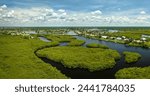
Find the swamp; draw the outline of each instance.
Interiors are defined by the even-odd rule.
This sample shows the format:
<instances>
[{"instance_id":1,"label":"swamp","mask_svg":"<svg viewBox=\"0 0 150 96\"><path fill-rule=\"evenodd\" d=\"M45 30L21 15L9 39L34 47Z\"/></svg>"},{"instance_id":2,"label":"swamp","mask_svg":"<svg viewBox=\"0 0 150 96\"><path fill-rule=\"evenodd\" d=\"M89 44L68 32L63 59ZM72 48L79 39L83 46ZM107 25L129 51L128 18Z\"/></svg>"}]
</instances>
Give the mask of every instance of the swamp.
<instances>
[{"instance_id":1,"label":"swamp","mask_svg":"<svg viewBox=\"0 0 150 96\"><path fill-rule=\"evenodd\" d=\"M150 78L150 62L149 64L150 51L149 47L150 43L150 37L149 39L150 32L150 28L140 27L135 28L133 27L97 27L99 28L91 27L46 27L1 27L0 30L0 78L25 78L52 79L56 78L65 79L69 78L76 79L111 79L131 79ZM118 31L111 31L116 30Z\"/></svg>"}]
</instances>

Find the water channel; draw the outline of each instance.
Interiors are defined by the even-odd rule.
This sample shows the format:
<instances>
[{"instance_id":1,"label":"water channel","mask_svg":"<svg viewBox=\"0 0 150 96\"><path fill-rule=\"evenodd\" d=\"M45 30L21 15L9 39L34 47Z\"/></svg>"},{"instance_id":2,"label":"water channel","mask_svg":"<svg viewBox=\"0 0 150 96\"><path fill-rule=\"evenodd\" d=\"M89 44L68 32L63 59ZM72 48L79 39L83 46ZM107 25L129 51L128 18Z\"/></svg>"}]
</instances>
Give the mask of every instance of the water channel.
<instances>
[{"instance_id":1,"label":"water channel","mask_svg":"<svg viewBox=\"0 0 150 96\"><path fill-rule=\"evenodd\" d=\"M55 67L59 70L64 74L69 77L73 79L113 79L116 77L114 76L117 71L124 68L133 67L143 67L150 66L150 49L147 49L138 47L134 47L128 46L124 44L120 44L111 42L98 40L94 39L91 39L80 36L73 36L76 37L78 39L86 41L86 43L82 46L84 46L89 43L96 43L103 44L107 46L112 49L117 50L121 55L121 59L119 61L115 61L117 62L115 66L113 68L104 70L103 71L99 71L91 72L86 69L76 68L75 69L69 68L64 67L63 64L62 64L58 62L53 61L43 57L38 57L40 58L45 62L50 64ZM142 57L138 62L130 64L125 63L123 54L121 54L125 51L137 52L139 53L143 56ZM43 37L41 38L40 36L40 39L46 42L50 42L51 41ZM65 42L62 43L61 42L59 46L65 46L68 44ZM40 48L39 50L41 50Z\"/></svg>"}]
</instances>

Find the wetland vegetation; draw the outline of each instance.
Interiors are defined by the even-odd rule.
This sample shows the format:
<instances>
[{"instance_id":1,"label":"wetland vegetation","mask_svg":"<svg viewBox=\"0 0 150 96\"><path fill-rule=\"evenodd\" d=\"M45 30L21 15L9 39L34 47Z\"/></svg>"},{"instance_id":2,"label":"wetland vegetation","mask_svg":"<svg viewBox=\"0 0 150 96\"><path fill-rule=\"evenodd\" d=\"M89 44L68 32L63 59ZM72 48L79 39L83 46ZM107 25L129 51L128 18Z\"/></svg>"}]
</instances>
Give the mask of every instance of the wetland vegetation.
<instances>
[{"instance_id":1,"label":"wetland vegetation","mask_svg":"<svg viewBox=\"0 0 150 96\"><path fill-rule=\"evenodd\" d=\"M148 53L150 49L142 49L150 47L150 28L112 28L114 27L108 28L98 28L94 27L84 28L77 27L69 28L34 28L30 27L25 28L25 27L21 28L17 27L9 28L1 27L0 30L0 78L71 78L68 77L59 70L50 64L48 64L39 57L43 57L53 61L58 62L67 68L72 69L70 70L78 69L82 70L87 69L87 74L93 74L92 76L97 72L104 73L108 70L110 75L112 73L115 77L121 79L122 78L138 78L136 79L145 78L150 78L150 65L146 64L142 64L142 60L146 60L148 64L150 59L148 59L150 55ZM78 39L74 36L67 35L68 31L72 31L79 35L83 36L87 38L92 38L89 40L96 40L99 42L93 42L87 43L88 39ZM117 42L125 45L129 52L123 52L127 50L120 49L123 47L118 47ZM51 42L45 42L40 40L39 36L47 38ZM137 48L134 47L138 53L133 53L130 46L136 46ZM60 44L66 42L67 42L67 46L59 46ZM112 43L109 47L110 42L114 42L116 43ZM123 54L125 57L125 60L122 55L119 54ZM103 42L108 40L109 42ZM144 47L140 49L139 47ZM132 63L130 64L126 64L127 63ZM145 54L141 52L147 53ZM142 50L142 52L139 51ZM83 73L78 73L81 74Z\"/></svg>"},{"instance_id":2,"label":"wetland vegetation","mask_svg":"<svg viewBox=\"0 0 150 96\"><path fill-rule=\"evenodd\" d=\"M73 40L69 42L68 46L80 46L84 44L86 42L83 40Z\"/></svg>"},{"instance_id":3,"label":"wetland vegetation","mask_svg":"<svg viewBox=\"0 0 150 96\"><path fill-rule=\"evenodd\" d=\"M120 59L120 55L117 51L110 49L103 49L99 48L97 49L93 48L77 47L54 47L52 48L46 48L37 52L37 55L40 57L45 57L51 60L53 60L57 62L61 62L64 66L71 68L85 68L90 70L91 71L103 70L109 68L111 68L117 63L114 61Z\"/></svg>"},{"instance_id":4,"label":"wetland vegetation","mask_svg":"<svg viewBox=\"0 0 150 96\"><path fill-rule=\"evenodd\" d=\"M142 56L138 53L134 52L129 52L126 51L122 53L125 55L125 61L128 63L133 63L138 61L141 57Z\"/></svg>"},{"instance_id":5,"label":"wetland vegetation","mask_svg":"<svg viewBox=\"0 0 150 96\"><path fill-rule=\"evenodd\" d=\"M46 43L40 40L35 36L34 39L25 39L20 36L2 35L0 35L0 78L68 78L58 70L50 65L45 63L37 57L34 53L34 51L43 46L55 46L55 43Z\"/></svg>"},{"instance_id":6,"label":"wetland vegetation","mask_svg":"<svg viewBox=\"0 0 150 96\"><path fill-rule=\"evenodd\" d=\"M108 49L110 48L102 44L92 43L85 45L89 48L100 48L104 49Z\"/></svg>"},{"instance_id":7,"label":"wetland vegetation","mask_svg":"<svg viewBox=\"0 0 150 96\"><path fill-rule=\"evenodd\" d=\"M133 67L131 68L125 68L118 71L115 75L116 78L121 79L147 79L145 78L150 79L150 73L149 75L150 71L150 67L146 67L142 68L138 67Z\"/></svg>"}]
</instances>

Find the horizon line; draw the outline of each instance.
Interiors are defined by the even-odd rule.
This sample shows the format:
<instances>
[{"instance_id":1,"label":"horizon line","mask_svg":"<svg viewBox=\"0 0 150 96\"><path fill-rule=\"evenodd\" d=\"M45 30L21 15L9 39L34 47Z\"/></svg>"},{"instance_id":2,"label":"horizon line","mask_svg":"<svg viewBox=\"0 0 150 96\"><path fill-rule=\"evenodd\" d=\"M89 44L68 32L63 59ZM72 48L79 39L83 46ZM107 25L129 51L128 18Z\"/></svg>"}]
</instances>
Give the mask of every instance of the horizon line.
<instances>
[{"instance_id":1,"label":"horizon line","mask_svg":"<svg viewBox=\"0 0 150 96\"><path fill-rule=\"evenodd\" d=\"M134 26L130 25L128 26L0 26L0 28L5 27L150 27L150 26L143 26L137 25L139 26L135 25L132 25Z\"/></svg>"}]
</instances>

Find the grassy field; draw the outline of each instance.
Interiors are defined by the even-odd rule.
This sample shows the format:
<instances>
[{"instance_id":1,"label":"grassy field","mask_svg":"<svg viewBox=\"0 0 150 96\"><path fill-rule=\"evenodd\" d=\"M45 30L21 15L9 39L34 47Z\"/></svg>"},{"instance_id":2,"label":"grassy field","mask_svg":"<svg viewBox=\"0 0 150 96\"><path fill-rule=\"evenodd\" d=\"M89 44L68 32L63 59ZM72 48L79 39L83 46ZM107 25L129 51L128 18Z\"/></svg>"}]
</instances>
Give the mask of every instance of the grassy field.
<instances>
[{"instance_id":1,"label":"grassy field","mask_svg":"<svg viewBox=\"0 0 150 96\"><path fill-rule=\"evenodd\" d=\"M128 63L133 63L138 61L141 57L142 56L138 53L134 52L129 52L126 51L122 53L125 55L125 61Z\"/></svg>"},{"instance_id":2,"label":"grassy field","mask_svg":"<svg viewBox=\"0 0 150 96\"><path fill-rule=\"evenodd\" d=\"M55 46L57 45L56 42L50 43L46 43L42 41L35 37L34 39L25 39L20 36L2 35L0 35L0 78L68 78L64 75L58 70L50 65L45 63L36 56L35 57L34 51L39 48L43 46Z\"/></svg>"},{"instance_id":3,"label":"grassy field","mask_svg":"<svg viewBox=\"0 0 150 96\"><path fill-rule=\"evenodd\" d=\"M91 71L102 70L109 68L111 68L117 63L114 61L120 58L120 54L117 51L109 49L95 48L97 49L93 48L77 47L70 47L64 46L66 47L58 47L48 48L38 51L37 53L39 57L45 57L49 59L53 60L57 62L60 62L65 66L69 68L85 68Z\"/></svg>"},{"instance_id":4,"label":"grassy field","mask_svg":"<svg viewBox=\"0 0 150 96\"><path fill-rule=\"evenodd\" d=\"M116 78L119 79L147 79L145 78L150 79L150 73L149 75L150 71L150 67L146 67L142 68L138 67L134 67L132 68L125 68L118 71L115 75Z\"/></svg>"},{"instance_id":5,"label":"grassy field","mask_svg":"<svg viewBox=\"0 0 150 96\"><path fill-rule=\"evenodd\" d=\"M65 35L69 29L63 29L63 30L55 28L53 29L45 28L45 29L32 29L33 32L35 30L36 30L36 33L40 33L42 34L39 34L31 35L35 38L31 38L20 36L11 36L11 32L15 33L23 32L22 28L16 29L17 28L11 29L6 29L8 28L4 29L0 29L0 42L0 78L20 78L18 79L27 78L39 79L50 78L54 79L57 78L62 78L60 79L68 78L58 70L50 64L48 64L43 61L37 57L34 53L37 49L43 49L39 51L37 51L37 55L41 57L45 57L49 59L53 60L57 62L61 62L65 67L72 68L82 68L87 69L92 72L94 71L103 70L114 67L116 63L116 60L120 59L120 54L115 50L109 49L107 46L99 44L94 43L86 44L87 48L83 47L80 46L86 42L82 40L77 40L75 37L71 36ZM142 41L142 43L132 42L135 40L141 40L141 36L144 34L145 35L150 35L150 29L144 30L146 29L140 30L127 30L129 29L120 30L117 32L105 32L101 34L97 32L90 32L88 33L87 29L84 30L83 31L81 27L81 32L86 34L92 34L92 36L89 35L90 38L94 38L102 40L108 41L125 44L132 46L139 46L147 48L150 48L150 39L146 38L148 39L146 41ZM150 80L150 67L146 67L142 68L138 67L131 67L133 68L128 68L120 69L115 75L116 78L121 79L132 79L149 78ZM125 59L126 63L132 63L138 61L141 57L142 56L138 53L130 52L124 52ZM40 40L37 36L43 36L47 38L53 42L44 42ZM68 46L57 46L62 42L68 42ZM124 35L127 39L131 39L131 41L127 42L121 37ZM120 37L123 39L122 40L112 39L110 38L112 37ZM100 37L103 35L109 36L108 39L102 38ZM49 35L43 34L42 33L43 32L49 33ZM28 28L26 28L26 31L32 31ZM79 29L75 29L75 30L80 31ZM45 48L46 47L51 47L49 48ZM7 33L8 31L9 35ZM59 35L62 34L64 35Z\"/></svg>"}]
</instances>

